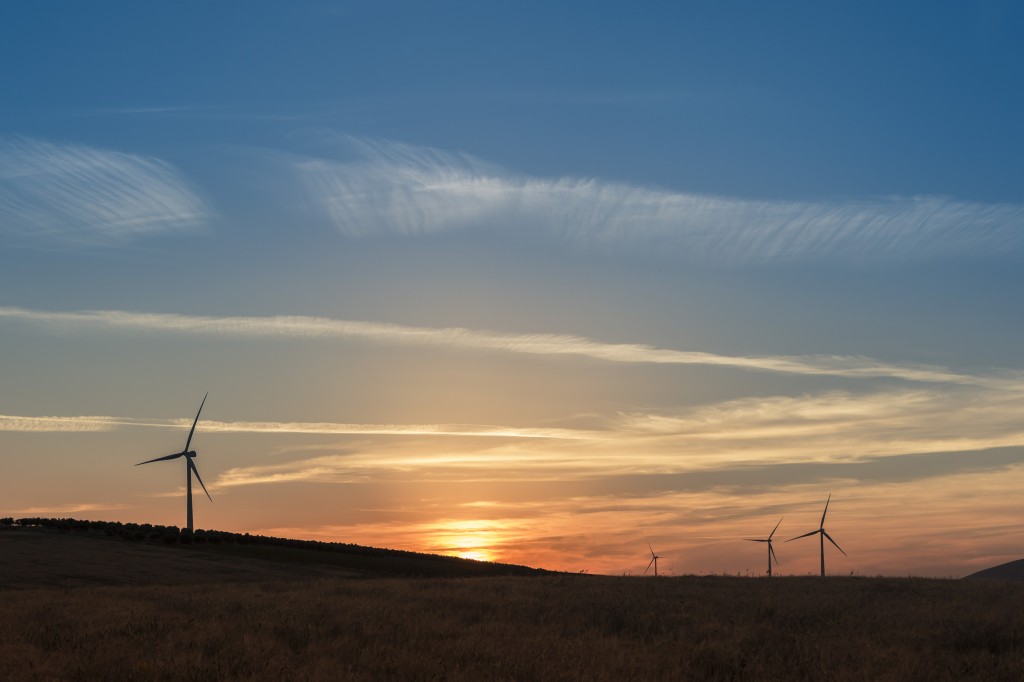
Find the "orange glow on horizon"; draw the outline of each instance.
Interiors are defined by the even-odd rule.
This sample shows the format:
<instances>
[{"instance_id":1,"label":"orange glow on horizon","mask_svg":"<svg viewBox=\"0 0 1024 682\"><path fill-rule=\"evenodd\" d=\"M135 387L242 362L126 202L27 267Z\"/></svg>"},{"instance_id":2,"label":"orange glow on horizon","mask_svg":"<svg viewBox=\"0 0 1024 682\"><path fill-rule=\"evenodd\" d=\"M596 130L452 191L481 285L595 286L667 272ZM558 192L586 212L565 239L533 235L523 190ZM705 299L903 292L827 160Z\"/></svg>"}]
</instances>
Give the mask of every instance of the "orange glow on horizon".
<instances>
[{"instance_id":1,"label":"orange glow on horizon","mask_svg":"<svg viewBox=\"0 0 1024 682\"><path fill-rule=\"evenodd\" d=\"M826 561L829 574L959 576L1019 557L1020 503L1003 491L1019 488L1024 477L1024 465L999 470L952 474L915 482L856 484L835 480L825 489L820 483L799 483L758 492L735 493L724 490L655 493L627 499L604 496L570 498L541 504L449 501L405 519L324 526L250 529L260 534L352 543L564 571L614 575L641 575L650 559L645 538L649 538L662 559L659 567L665 574L760 574L764 569L763 548L741 540L766 534L783 518L778 534L778 575L814 575L818 569L818 546L813 542L786 544L785 540L817 527L828 491L833 492L826 526L848 555L829 550ZM439 519L422 518L434 512L445 514ZM469 518L452 518L460 512L472 513Z\"/></svg>"},{"instance_id":2,"label":"orange glow on horizon","mask_svg":"<svg viewBox=\"0 0 1024 682\"><path fill-rule=\"evenodd\" d=\"M500 526L491 521L479 520L448 520L424 527L421 543L425 551L452 555L480 561L494 561L498 560L494 546L499 543Z\"/></svg>"}]
</instances>

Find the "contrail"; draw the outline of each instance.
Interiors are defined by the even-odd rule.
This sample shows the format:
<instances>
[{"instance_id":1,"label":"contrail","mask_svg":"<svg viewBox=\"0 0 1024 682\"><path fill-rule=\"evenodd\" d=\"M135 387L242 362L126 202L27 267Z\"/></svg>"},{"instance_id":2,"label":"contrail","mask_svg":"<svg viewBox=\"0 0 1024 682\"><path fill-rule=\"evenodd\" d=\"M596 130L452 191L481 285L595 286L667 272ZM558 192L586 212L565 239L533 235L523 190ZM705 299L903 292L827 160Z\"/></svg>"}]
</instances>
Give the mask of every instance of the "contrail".
<instances>
[{"instance_id":1,"label":"contrail","mask_svg":"<svg viewBox=\"0 0 1024 682\"><path fill-rule=\"evenodd\" d=\"M711 366L802 375L833 376L851 378L889 378L915 382L955 384L1014 391L1024 389L1024 373L1007 371L989 375L962 374L936 366L891 364L859 356L814 355L806 356L727 356L707 352L669 349L642 344L614 344L573 335L505 333L456 327L436 328L308 316L222 317L102 310L67 312L40 311L16 307L0 307L0 318L17 319L69 328L86 327L110 330L130 330L226 337L254 337L366 339L385 343L428 346L522 354L575 356L610 362Z\"/></svg>"},{"instance_id":2,"label":"contrail","mask_svg":"<svg viewBox=\"0 0 1024 682\"><path fill-rule=\"evenodd\" d=\"M276 434L344 435L425 436L433 436L545 439L570 440L585 440L598 436L595 432L569 429L521 427L494 425L455 424L363 424L324 422L204 421L204 431L212 433L253 433ZM0 432L87 432L110 431L122 427L178 428L190 424L186 419L142 419L107 416L38 416L0 415Z\"/></svg>"}]
</instances>

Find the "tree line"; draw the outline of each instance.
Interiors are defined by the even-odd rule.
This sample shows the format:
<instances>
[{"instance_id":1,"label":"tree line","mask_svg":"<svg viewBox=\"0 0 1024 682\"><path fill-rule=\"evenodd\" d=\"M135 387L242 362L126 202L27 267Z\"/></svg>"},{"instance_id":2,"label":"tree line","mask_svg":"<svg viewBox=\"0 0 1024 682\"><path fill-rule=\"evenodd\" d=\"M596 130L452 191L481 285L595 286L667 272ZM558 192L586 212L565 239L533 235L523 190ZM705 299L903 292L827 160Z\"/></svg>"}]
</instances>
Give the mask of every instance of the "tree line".
<instances>
[{"instance_id":1,"label":"tree line","mask_svg":"<svg viewBox=\"0 0 1024 682\"><path fill-rule=\"evenodd\" d=\"M281 538L256 534L197 529L190 533L186 528L149 524L126 523L114 521L96 521L67 518L26 517L22 518L2 517L0 521L0 527L39 527L53 529L64 532L100 533L128 541L184 545L197 544L224 545L252 545L298 549L371 557L403 558L449 562L461 564L485 563L457 557L415 552L404 550L369 547L350 543ZM547 573L547 571L512 565L493 564L527 572Z\"/></svg>"}]
</instances>

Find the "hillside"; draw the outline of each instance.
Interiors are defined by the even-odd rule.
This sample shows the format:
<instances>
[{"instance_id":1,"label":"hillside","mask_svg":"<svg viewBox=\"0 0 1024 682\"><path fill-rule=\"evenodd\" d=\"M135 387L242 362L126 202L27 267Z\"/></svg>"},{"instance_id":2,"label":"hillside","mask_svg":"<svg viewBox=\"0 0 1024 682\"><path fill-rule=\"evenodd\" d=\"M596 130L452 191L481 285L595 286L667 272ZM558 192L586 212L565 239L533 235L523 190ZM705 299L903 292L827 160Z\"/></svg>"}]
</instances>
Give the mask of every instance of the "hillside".
<instances>
[{"instance_id":1,"label":"hillside","mask_svg":"<svg viewBox=\"0 0 1024 682\"><path fill-rule=\"evenodd\" d=\"M186 538L175 529L150 526L145 532L129 525L59 519L31 519L32 523L0 525L0 588L100 585L170 585L202 583L308 579L339 577L347 578L399 576L412 577L469 577L507 575L541 575L548 572L521 566L476 561L460 558L342 544L199 531L191 538Z\"/></svg>"},{"instance_id":2,"label":"hillside","mask_svg":"<svg viewBox=\"0 0 1024 682\"><path fill-rule=\"evenodd\" d=\"M1020 559L978 571L965 577L965 579L988 579L1011 580L1024 580L1024 559Z\"/></svg>"},{"instance_id":3,"label":"hillside","mask_svg":"<svg viewBox=\"0 0 1024 682\"><path fill-rule=\"evenodd\" d=\"M208 581L232 574L195 559L195 550L163 553L176 559L156 574L161 582L190 580L177 573L196 570L206 583L146 585L136 563L135 584L28 587L0 591L0 680L381 680L591 680L597 682L631 680L1024 680L1024 582L867 578L616 577L563 574L536 577L344 579L340 578ZM117 542L48 533L66 546L118 547ZM109 582L122 582L125 573L118 569Z\"/></svg>"}]
</instances>

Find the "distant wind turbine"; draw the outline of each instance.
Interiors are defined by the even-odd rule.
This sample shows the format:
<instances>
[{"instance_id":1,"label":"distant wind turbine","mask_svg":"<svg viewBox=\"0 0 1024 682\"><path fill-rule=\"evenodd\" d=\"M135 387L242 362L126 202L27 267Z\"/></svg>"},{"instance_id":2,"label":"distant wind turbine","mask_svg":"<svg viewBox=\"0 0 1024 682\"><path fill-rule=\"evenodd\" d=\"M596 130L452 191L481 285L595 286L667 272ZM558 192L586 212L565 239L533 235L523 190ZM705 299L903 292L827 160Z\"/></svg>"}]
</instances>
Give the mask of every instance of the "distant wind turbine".
<instances>
[{"instance_id":1,"label":"distant wind turbine","mask_svg":"<svg viewBox=\"0 0 1024 682\"><path fill-rule=\"evenodd\" d=\"M774 558L775 564L779 563L775 555L772 543L773 542L772 538L775 532L781 523L782 519L780 517L780 520L767 539L753 539L745 538L746 541L760 542L767 543L768 551L768 567L767 574L770 578L772 575L772 562Z\"/></svg>"},{"instance_id":2,"label":"distant wind turbine","mask_svg":"<svg viewBox=\"0 0 1024 682\"><path fill-rule=\"evenodd\" d=\"M821 576L825 576L824 543L825 537L841 552L846 556L845 552L828 534L824 528L824 522L830 500L830 492L829 494L820 524L818 529L790 539L785 542L789 542L793 540L811 536L815 534L820 534Z\"/></svg>"},{"instance_id":3,"label":"distant wind turbine","mask_svg":"<svg viewBox=\"0 0 1024 682\"><path fill-rule=\"evenodd\" d=\"M193 459L198 456L197 452L188 450L202 409L208 393L204 397L198 412L197 413L184 448L181 452L149 460L137 464L134 466L155 462L175 459L183 456L186 462L187 482L186 486L187 506L187 529L190 535L193 531L192 477L193 471L211 502L213 501L203 483Z\"/></svg>"},{"instance_id":4,"label":"distant wind turbine","mask_svg":"<svg viewBox=\"0 0 1024 682\"><path fill-rule=\"evenodd\" d=\"M657 577L658 575L658 571L657 562L660 556L656 555L648 540L647 543L651 553L652 558L648 566L645 570L644 575L648 575L647 574L653 564L654 570L654 576Z\"/></svg>"}]
</instances>

